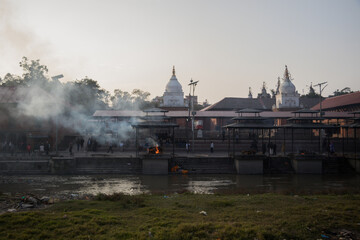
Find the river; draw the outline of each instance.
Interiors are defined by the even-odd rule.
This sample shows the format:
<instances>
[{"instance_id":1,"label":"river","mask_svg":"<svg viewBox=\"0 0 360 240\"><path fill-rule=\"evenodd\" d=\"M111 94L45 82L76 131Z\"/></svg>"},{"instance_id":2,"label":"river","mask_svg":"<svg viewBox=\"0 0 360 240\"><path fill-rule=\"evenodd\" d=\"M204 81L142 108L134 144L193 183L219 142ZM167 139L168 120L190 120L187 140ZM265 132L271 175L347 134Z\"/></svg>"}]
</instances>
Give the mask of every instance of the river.
<instances>
[{"instance_id":1,"label":"river","mask_svg":"<svg viewBox=\"0 0 360 240\"><path fill-rule=\"evenodd\" d=\"M12 195L29 193L40 196L47 195L69 195L73 196L86 195L94 195L100 193L110 194L115 193L122 193L132 195L145 193L150 194L166 194L186 192L207 194L220 193L294 193L317 193L360 192L360 176L356 175L296 175L292 174L290 175L170 175L162 176L140 175L100 175L62 176L54 175L28 176L8 176L4 175L0 176L0 192Z\"/></svg>"}]
</instances>

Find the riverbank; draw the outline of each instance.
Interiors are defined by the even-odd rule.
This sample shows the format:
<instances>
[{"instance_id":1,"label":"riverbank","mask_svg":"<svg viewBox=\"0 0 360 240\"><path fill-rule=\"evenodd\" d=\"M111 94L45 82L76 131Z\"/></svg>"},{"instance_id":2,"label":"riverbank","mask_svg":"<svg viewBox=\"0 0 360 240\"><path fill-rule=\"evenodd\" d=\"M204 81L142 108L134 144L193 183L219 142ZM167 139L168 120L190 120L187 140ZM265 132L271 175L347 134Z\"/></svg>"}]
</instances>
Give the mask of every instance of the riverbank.
<instances>
[{"instance_id":1,"label":"riverbank","mask_svg":"<svg viewBox=\"0 0 360 240\"><path fill-rule=\"evenodd\" d=\"M318 195L254 194L214 194L210 195L185 193L181 194L174 193L169 195L152 195L148 194L131 196L119 194L107 195L102 194L83 200L60 201L45 209L22 212L8 213L0 215L0 239L340 239L359 239L360 217L360 194Z\"/></svg>"},{"instance_id":2,"label":"riverbank","mask_svg":"<svg viewBox=\"0 0 360 240\"><path fill-rule=\"evenodd\" d=\"M333 155L329 156L325 155L308 155L268 156L260 154L252 155L237 155L233 157L228 156L224 153L210 154L195 154L170 156L170 154L144 154L137 156L122 154L92 153L88 155L83 153L77 153L76 155L67 157L61 156L57 157L53 156L37 156L33 157L23 156L9 156L0 158L0 174L13 175L60 175L93 174L125 174L164 175L176 173L180 174L184 172L188 174L237 174L241 175L254 174L288 174L292 173L301 174L355 174L360 168L360 164L350 158Z\"/></svg>"}]
</instances>

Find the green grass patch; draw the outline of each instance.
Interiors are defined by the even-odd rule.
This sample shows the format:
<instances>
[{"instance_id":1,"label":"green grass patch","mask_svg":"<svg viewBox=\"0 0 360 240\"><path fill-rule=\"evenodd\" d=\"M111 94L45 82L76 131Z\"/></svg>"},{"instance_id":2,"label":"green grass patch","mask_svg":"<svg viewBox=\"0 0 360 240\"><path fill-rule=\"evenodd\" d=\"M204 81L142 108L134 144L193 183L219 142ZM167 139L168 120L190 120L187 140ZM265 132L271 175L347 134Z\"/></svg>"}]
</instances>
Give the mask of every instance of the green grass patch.
<instances>
[{"instance_id":1,"label":"green grass patch","mask_svg":"<svg viewBox=\"0 0 360 240\"><path fill-rule=\"evenodd\" d=\"M223 239L257 239L261 240L270 239L320 239L322 233L333 232L345 229L357 234L360 222L360 195L318 195L296 196L276 194L266 194L244 195L237 194L219 195L176 194L165 197L161 195L151 195L129 196L121 194L109 195L99 195L92 200L60 202L46 209L26 212L7 213L0 216L0 239ZM205 211L207 215L200 214L201 211Z\"/></svg>"}]
</instances>

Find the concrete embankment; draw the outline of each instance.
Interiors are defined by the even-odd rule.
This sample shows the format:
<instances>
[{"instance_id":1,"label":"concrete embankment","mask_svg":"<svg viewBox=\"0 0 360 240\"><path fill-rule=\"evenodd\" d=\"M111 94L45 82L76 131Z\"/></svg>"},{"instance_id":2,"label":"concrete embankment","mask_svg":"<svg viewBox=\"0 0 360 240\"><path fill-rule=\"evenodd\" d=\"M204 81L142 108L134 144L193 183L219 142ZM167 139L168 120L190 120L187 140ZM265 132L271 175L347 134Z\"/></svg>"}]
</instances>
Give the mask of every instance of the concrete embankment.
<instances>
[{"instance_id":1,"label":"concrete embankment","mask_svg":"<svg viewBox=\"0 0 360 240\"><path fill-rule=\"evenodd\" d=\"M188 170L189 173L200 174L236 174L233 160L227 157L203 157L199 156L191 157L162 157L158 159L145 157L127 157L105 156L96 156L94 157L56 157L45 159L4 160L0 161L0 173L3 174L168 174L173 166L178 165L182 169Z\"/></svg>"},{"instance_id":2,"label":"concrete embankment","mask_svg":"<svg viewBox=\"0 0 360 240\"><path fill-rule=\"evenodd\" d=\"M140 157L111 155L105 154L96 154L89 156L51 157L25 158L13 157L4 159L0 159L0 174L135 174L169 174L174 166L178 166L182 170L186 170L190 174L252 174L275 173L319 174L340 173L354 171L354 163L350 164L346 158L340 157L313 156L309 157L298 155L293 157L279 156L274 156L270 157L262 155L240 155L233 158L222 156L213 156L205 154L172 157L169 155L141 155Z\"/></svg>"}]
</instances>

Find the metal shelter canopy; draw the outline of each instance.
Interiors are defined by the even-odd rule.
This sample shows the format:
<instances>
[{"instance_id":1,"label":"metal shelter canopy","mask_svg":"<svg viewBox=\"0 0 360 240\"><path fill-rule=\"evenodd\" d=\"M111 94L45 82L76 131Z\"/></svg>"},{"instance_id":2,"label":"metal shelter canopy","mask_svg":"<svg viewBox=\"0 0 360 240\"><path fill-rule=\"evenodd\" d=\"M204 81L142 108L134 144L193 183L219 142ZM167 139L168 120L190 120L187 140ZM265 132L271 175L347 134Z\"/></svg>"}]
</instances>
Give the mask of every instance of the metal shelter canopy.
<instances>
[{"instance_id":1,"label":"metal shelter canopy","mask_svg":"<svg viewBox=\"0 0 360 240\"><path fill-rule=\"evenodd\" d=\"M353 114L353 117L351 118L353 121L353 123L348 126L351 126L352 125L356 127L360 127L360 111L355 111L357 112L352 112L348 114Z\"/></svg>"},{"instance_id":2,"label":"metal shelter canopy","mask_svg":"<svg viewBox=\"0 0 360 240\"><path fill-rule=\"evenodd\" d=\"M293 153L294 151L294 130L299 129L307 129L311 130L315 129L319 130L319 140L318 144L319 148L319 152L322 152L322 142L321 129L338 129L339 127L340 126L327 125L322 123L322 121L326 119L317 114L321 115L319 111L306 109L302 109L297 111L291 112L295 115L287 120L287 121L291 122L290 123L280 126L279 125L279 129L283 129L284 133L284 145L285 143L285 137L286 133L285 130L290 129L291 131L291 149ZM312 139L309 140L312 141Z\"/></svg>"},{"instance_id":3,"label":"metal shelter canopy","mask_svg":"<svg viewBox=\"0 0 360 240\"><path fill-rule=\"evenodd\" d=\"M146 109L143 111L146 115L139 118L141 119L148 123L153 127L156 125L158 125L158 127L162 128L166 127L164 123L168 123L168 121L172 118L165 115L169 111L167 110L166 110L158 108L148 108L150 109ZM139 122L140 125L143 122ZM157 123L161 123L162 124L157 124ZM150 112L150 116L149 114Z\"/></svg>"},{"instance_id":4,"label":"metal shelter canopy","mask_svg":"<svg viewBox=\"0 0 360 240\"><path fill-rule=\"evenodd\" d=\"M264 122L267 120L272 120L272 118L269 118L261 117L260 114L262 111L254 109L250 109L246 108L235 112L238 113L238 117L233 118L236 122L232 124L226 125L223 127L225 128L232 131L233 139L233 146L232 150L234 158L235 156L235 151L236 153L235 147L236 143L238 144L241 142L237 134L235 137L235 130L239 130L238 132L239 134L241 129L252 130L257 129L257 130L261 129L262 143L264 140L264 134L263 130L268 128L269 136L269 141L270 139L270 129L273 129L278 127L274 126L273 121ZM230 150L231 140L230 142L231 136L230 138L231 133L229 131L228 146L228 152L230 156ZM255 143L255 139L254 137L254 141Z\"/></svg>"},{"instance_id":5,"label":"metal shelter canopy","mask_svg":"<svg viewBox=\"0 0 360 240\"><path fill-rule=\"evenodd\" d=\"M321 113L318 112L320 111L306 109L302 109L297 111L292 112L294 115L294 117L288 118L289 123L278 127L280 128L301 129L331 129L338 128L338 126L327 125L322 123L322 121L326 119L317 115ZM303 115L306 114L306 116Z\"/></svg>"},{"instance_id":6,"label":"metal shelter canopy","mask_svg":"<svg viewBox=\"0 0 360 240\"><path fill-rule=\"evenodd\" d=\"M354 111L356 112L351 112L348 114L353 114L353 118L350 119L353 120L353 123L346 125L340 126L346 129L347 133L347 139L348 137L348 130L352 128L354 129L354 135L353 139L354 141L354 145L355 163L355 169L357 169L357 137L357 129L359 129L360 127L360 116L356 116L359 115L360 115L360 111Z\"/></svg>"},{"instance_id":7,"label":"metal shelter canopy","mask_svg":"<svg viewBox=\"0 0 360 240\"><path fill-rule=\"evenodd\" d=\"M148 114L149 113L164 113L164 116L167 111L168 113L168 110L166 110L159 108L148 108L150 109L146 109L142 111L146 113L147 116Z\"/></svg>"},{"instance_id":8,"label":"metal shelter canopy","mask_svg":"<svg viewBox=\"0 0 360 240\"><path fill-rule=\"evenodd\" d=\"M234 111L239 114L237 115L240 117L244 116L242 115L246 113L254 114L255 117L259 117L261 112L262 112L262 111L255 109L245 108L245 109Z\"/></svg>"},{"instance_id":9,"label":"metal shelter canopy","mask_svg":"<svg viewBox=\"0 0 360 240\"><path fill-rule=\"evenodd\" d=\"M132 127L135 128L136 132L136 141L135 145L136 151L136 156L138 156L138 133L139 129L154 129L159 128L164 129L172 129L172 133L173 139L172 137L173 145L173 156L175 152L175 133L174 129L175 127L179 127L179 125L168 121L172 119L164 114L169 111L163 109L157 108L150 108L143 111L147 114L141 119L144 119L134 124L132 124ZM149 113L153 113L155 115L149 115Z\"/></svg>"},{"instance_id":10,"label":"metal shelter canopy","mask_svg":"<svg viewBox=\"0 0 360 240\"><path fill-rule=\"evenodd\" d=\"M243 109L235 112L239 114L239 116L232 119L236 121L236 123L225 125L224 128L233 129L241 128L256 129L265 129L274 128L274 124L266 123L263 121L268 120L272 118L269 118L261 117L260 114L262 111L254 109L250 109L246 108L248 109ZM242 114L251 114L245 116Z\"/></svg>"}]
</instances>

